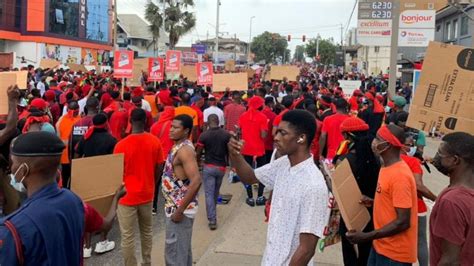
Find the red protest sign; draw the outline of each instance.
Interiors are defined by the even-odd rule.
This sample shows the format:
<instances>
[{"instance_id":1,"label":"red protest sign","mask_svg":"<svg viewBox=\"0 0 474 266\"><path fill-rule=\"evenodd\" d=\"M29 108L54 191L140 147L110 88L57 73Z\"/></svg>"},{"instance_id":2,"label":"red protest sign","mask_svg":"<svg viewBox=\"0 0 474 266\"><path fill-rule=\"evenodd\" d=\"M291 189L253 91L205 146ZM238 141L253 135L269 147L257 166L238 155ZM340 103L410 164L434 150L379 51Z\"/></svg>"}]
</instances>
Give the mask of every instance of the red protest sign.
<instances>
[{"instance_id":1,"label":"red protest sign","mask_svg":"<svg viewBox=\"0 0 474 266\"><path fill-rule=\"evenodd\" d=\"M167 50L166 56L167 60L166 61L166 70L170 72L179 72L181 63L181 58L182 56L181 51L169 50L168 52Z\"/></svg>"},{"instance_id":2,"label":"red protest sign","mask_svg":"<svg viewBox=\"0 0 474 266\"><path fill-rule=\"evenodd\" d=\"M132 78L133 76L133 69L134 55L133 51L115 51L114 56L114 77L119 78Z\"/></svg>"},{"instance_id":3,"label":"red protest sign","mask_svg":"<svg viewBox=\"0 0 474 266\"><path fill-rule=\"evenodd\" d=\"M149 58L148 69L148 81L163 81L164 79L164 59L162 58Z\"/></svg>"},{"instance_id":4,"label":"red protest sign","mask_svg":"<svg viewBox=\"0 0 474 266\"><path fill-rule=\"evenodd\" d=\"M204 62L202 63L197 63L196 66L196 70L198 78L197 83L199 85L212 85L213 83L213 66L212 62Z\"/></svg>"}]
</instances>

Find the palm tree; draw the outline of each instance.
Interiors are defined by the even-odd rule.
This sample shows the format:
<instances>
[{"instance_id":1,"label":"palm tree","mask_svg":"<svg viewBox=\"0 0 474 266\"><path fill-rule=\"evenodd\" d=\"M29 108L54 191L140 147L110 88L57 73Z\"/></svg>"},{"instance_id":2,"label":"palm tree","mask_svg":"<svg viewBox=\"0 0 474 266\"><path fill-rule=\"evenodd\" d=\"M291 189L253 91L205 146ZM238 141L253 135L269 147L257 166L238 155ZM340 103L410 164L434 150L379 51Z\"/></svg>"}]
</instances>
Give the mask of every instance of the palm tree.
<instances>
[{"instance_id":1,"label":"palm tree","mask_svg":"<svg viewBox=\"0 0 474 266\"><path fill-rule=\"evenodd\" d=\"M188 11L187 9L194 6L194 0L159 0L160 3L164 4L165 8L164 13L164 18L159 12L159 8L151 0L147 5L145 18L151 23L150 29L159 24L160 28L164 24L164 29L169 35L169 45L170 49L174 49L180 38L194 28L196 23L196 18L194 13ZM156 28L157 31L159 35L159 28Z\"/></svg>"},{"instance_id":2,"label":"palm tree","mask_svg":"<svg viewBox=\"0 0 474 266\"><path fill-rule=\"evenodd\" d=\"M150 23L149 28L150 32L152 33L153 39L154 50L154 54L156 57L157 45L157 41L159 37L160 33L160 28L162 27L163 23L163 19L159 12L160 10L158 6L156 5L151 1L149 1L146 7L145 13L145 17L148 22Z\"/></svg>"}]
</instances>

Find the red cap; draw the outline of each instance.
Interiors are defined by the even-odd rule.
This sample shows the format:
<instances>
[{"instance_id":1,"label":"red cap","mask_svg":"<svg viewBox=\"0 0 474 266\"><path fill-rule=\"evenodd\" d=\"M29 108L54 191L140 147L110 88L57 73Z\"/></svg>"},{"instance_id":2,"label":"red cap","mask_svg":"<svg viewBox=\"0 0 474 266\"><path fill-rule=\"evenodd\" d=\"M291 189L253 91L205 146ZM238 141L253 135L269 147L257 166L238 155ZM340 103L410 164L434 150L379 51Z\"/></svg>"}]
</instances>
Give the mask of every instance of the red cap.
<instances>
[{"instance_id":1,"label":"red cap","mask_svg":"<svg viewBox=\"0 0 474 266\"><path fill-rule=\"evenodd\" d=\"M30 107L35 107L35 108L43 111L48 107L48 103L44 100L40 98L36 98L30 103Z\"/></svg>"},{"instance_id":2,"label":"red cap","mask_svg":"<svg viewBox=\"0 0 474 266\"><path fill-rule=\"evenodd\" d=\"M365 131L369 130L369 127L367 123L363 120L357 117L350 117L342 122L340 128L342 132L352 132Z\"/></svg>"}]
</instances>

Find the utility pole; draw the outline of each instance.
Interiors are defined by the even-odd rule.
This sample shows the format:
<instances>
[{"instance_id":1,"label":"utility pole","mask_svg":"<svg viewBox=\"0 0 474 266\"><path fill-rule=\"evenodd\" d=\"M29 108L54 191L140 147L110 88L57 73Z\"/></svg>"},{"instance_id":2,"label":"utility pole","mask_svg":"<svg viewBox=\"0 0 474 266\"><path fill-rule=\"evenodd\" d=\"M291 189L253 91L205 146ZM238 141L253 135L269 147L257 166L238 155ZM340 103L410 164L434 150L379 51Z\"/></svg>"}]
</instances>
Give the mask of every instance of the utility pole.
<instances>
[{"instance_id":1,"label":"utility pole","mask_svg":"<svg viewBox=\"0 0 474 266\"><path fill-rule=\"evenodd\" d=\"M114 3L114 41L113 39L114 45L114 51L117 50L118 50L118 46L117 39L118 41L117 32L117 24L118 20L117 15L117 0L115 0ZM115 58L114 59L115 61Z\"/></svg>"},{"instance_id":2,"label":"utility pole","mask_svg":"<svg viewBox=\"0 0 474 266\"><path fill-rule=\"evenodd\" d=\"M316 40L317 44L316 45L316 56L319 56L319 48L320 36L318 33Z\"/></svg>"},{"instance_id":3,"label":"utility pole","mask_svg":"<svg viewBox=\"0 0 474 266\"><path fill-rule=\"evenodd\" d=\"M218 53L219 45L219 14L220 4L220 0L217 0L217 5L216 22L216 32L215 49L215 65L216 69L219 62L218 56L219 52Z\"/></svg>"},{"instance_id":4,"label":"utility pole","mask_svg":"<svg viewBox=\"0 0 474 266\"><path fill-rule=\"evenodd\" d=\"M391 42L390 62L389 81L389 85L388 89L391 95L395 95L396 87L396 80L398 51L398 44L399 24L400 2L400 0L393 0L392 15L392 19Z\"/></svg>"},{"instance_id":5,"label":"utility pole","mask_svg":"<svg viewBox=\"0 0 474 266\"><path fill-rule=\"evenodd\" d=\"M237 38L235 33L234 36L234 59L236 63L237 61L237 56L236 58L237 50Z\"/></svg>"},{"instance_id":6,"label":"utility pole","mask_svg":"<svg viewBox=\"0 0 474 266\"><path fill-rule=\"evenodd\" d=\"M249 41L247 47L247 64L250 65L250 59L249 61L251 49L252 35L252 22L255 17L256 16L252 16L250 19L250 28Z\"/></svg>"}]
</instances>

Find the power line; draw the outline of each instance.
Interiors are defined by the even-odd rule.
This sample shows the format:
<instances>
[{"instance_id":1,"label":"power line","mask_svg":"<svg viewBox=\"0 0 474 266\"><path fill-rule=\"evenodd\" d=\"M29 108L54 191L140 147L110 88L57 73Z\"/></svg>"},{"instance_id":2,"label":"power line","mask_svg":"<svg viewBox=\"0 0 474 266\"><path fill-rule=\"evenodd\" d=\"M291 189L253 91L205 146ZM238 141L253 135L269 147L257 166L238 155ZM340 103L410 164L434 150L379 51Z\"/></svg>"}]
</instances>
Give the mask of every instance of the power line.
<instances>
[{"instance_id":1,"label":"power line","mask_svg":"<svg viewBox=\"0 0 474 266\"><path fill-rule=\"evenodd\" d=\"M346 26L345 34L347 33L351 20L355 10L358 3L358 0L355 0L355 2L350 16Z\"/></svg>"}]
</instances>

